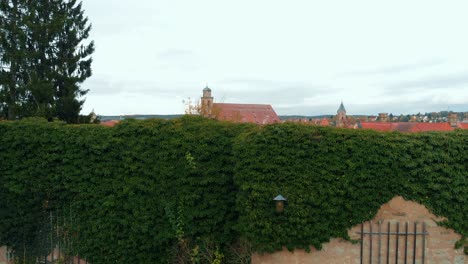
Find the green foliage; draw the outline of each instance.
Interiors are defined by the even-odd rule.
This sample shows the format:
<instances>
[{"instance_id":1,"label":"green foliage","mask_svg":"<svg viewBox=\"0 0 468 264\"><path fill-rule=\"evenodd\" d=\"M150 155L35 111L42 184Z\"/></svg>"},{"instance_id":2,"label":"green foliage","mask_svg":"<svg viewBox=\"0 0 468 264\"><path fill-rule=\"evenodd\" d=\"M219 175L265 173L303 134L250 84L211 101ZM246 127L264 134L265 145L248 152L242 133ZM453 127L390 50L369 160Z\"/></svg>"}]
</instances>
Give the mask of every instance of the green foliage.
<instances>
[{"instance_id":1,"label":"green foliage","mask_svg":"<svg viewBox=\"0 0 468 264\"><path fill-rule=\"evenodd\" d=\"M217 122L200 118L182 118L174 121L156 120L137 121L128 120L113 128L91 125L69 126L59 123L29 120L18 122L5 122L0 124L0 165L2 173L0 181L2 201L8 201L1 210L0 229L0 241L7 244L18 252L22 252L23 243L30 241L17 233L39 235L38 219L48 216L49 211L65 211L67 219L73 219L69 226L69 233L75 234L75 250L93 263L164 263L169 256L171 246L182 240L190 240L194 243L207 239L220 246L230 242L235 236L233 227L237 216L235 209L236 190L233 183L233 169L234 159L232 153L233 142L246 126ZM48 208L42 207L47 200ZM22 222L16 222L19 217Z\"/></svg>"},{"instance_id":2,"label":"green foliage","mask_svg":"<svg viewBox=\"0 0 468 264\"><path fill-rule=\"evenodd\" d=\"M242 138L236 145L236 157L235 182L239 189L237 204L240 213L238 231L250 240L256 250L272 252L285 246L289 249L300 248L308 249L310 244L318 248L332 237L340 237L347 238L347 229L373 217L381 205L397 195L422 203L435 214L447 217L449 221L442 224L454 229L464 236L468 236L468 208L465 204L468 199L467 165L468 161L468 131L459 131L451 133L428 133L414 134L386 133L304 126L293 124L267 126ZM288 204L283 214L276 216L272 200L278 193L288 198Z\"/></svg>"},{"instance_id":3,"label":"green foliage","mask_svg":"<svg viewBox=\"0 0 468 264\"><path fill-rule=\"evenodd\" d=\"M21 105L26 95L26 91L23 87L26 85L25 80L27 73L26 66L27 56L25 52L18 52L27 50L27 33L23 29L27 22L28 15L26 10L28 0L4 0L0 2L0 115L11 120L16 118L22 106Z\"/></svg>"},{"instance_id":4,"label":"green foliage","mask_svg":"<svg viewBox=\"0 0 468 264\"><path fill-rule=\"evenodd\" d=\"M214 255L215 259L210 263L212 264L221 264L224 257L224 254L220 253L219 249L217 248L214 253Z\"/></svg>"},{"instance_id":5,"label":"green foliage","mask_svg":"<svg viewBox=\"0 0 468 264\"><path fill-rule=\"evenodd\" d=\"M18 255L25 251L32 256L44 253L40 246L49 227L45 225L51 213L57 217L62 229L73 242L70 251L94 263L169 263L178 258L201 263L247 263L251 251L274 251L285 246L290 249L314 246L318 248L332 237L347 237L347 228L373 217L381 205L397 195L422 203L435 213L450 219L442 224L468 237L467 215L468 185L467 180L468 132L407 134L314 127L297 124L281 124L262 127L221 122L195 117L184 117L172 120L127 120L113 128L90 125L68 126L63 123L31 119L18 122L0 122L0 244L8 244ZM283 214L276 214L272 198L278 194L288 197L288 202Z\"/></svg>"},{"instance_id":6,"label":"green foliage","mask_svg":"<svg viewBox=\"0 0 468 264\"><path fill-rule=\"evenodd\" d=\"M94 43L87 40L91 29L90 25L82 9L82 4L76 0L48 0L40 1L18 0L2 0L0 4L0 116L11 120L24 117L36 116L48 118L56 117L69 123L78 123L80 110L84 101L79 99L89 91L80 88L80 84L91 76L91 56L94 51Z\"/></svg>"}]
</instances>

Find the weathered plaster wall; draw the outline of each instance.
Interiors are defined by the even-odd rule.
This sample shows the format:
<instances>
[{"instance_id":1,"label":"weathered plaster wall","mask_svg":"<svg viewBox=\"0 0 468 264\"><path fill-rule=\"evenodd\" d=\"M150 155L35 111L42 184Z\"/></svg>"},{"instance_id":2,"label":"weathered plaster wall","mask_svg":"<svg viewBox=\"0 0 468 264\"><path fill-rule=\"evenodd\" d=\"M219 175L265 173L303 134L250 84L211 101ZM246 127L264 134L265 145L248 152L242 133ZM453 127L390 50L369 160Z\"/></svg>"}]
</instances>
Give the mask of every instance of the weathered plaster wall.
<instances>
[{"instance_id":1,"label":"weathered plaster wall","mask_svg":"<svg viewBox=\"0 0 468 264\"><path fill-rule=\"evenodd\" d=\"M0 247L0 264L13 264L13 261L8 262L7 259L7 249L4 245L3 247ZM52 259L57 260L63 258L63 252L61 255L58 249L55 249L47 258L48 261L52 262ZM72 257L68 259L70 259L70 262L75 263L84 264L88 264L85 260L81 259L78 257Z\"/></svg>"},{"instance_id":2,"label":"weathered plaster wall","mask_svg":"<svg viewBox=\"0 0 468 264\"><path fill-rule=\"evenodd\" d=\"M425 248L425 263L430 264L459 264L468 263L468 258L464 257L463 249L454 249L455 242L461 238L461 235L455 233L453 230L438 226L436 222L442 220L431 213L423 205L410 201L406 201L401 197L397 196L387 203L381 206L376 216L372 221L374 230L376 230L378 221L382 221L383 226L390 222L392 225L391 230L394 231L396 222L400 222L400 231L404 230L404 222L409 222L409 233L414 230L413 222L419 222L418 231L420 231L423 221L426 225L426 229L429 234L426 239ZM325 263L331 264L356 263L360 263L360 245L338 239L333 239L328 243L324 244L322 250L318 251L314 248L311 248L311 253L307 253L303 250L296 250L292 252L285 250L271 254L254 254L252 257L252 264L302 264ZM359 239L360 226L356 226L351 229L348 232L352 239ZM418 263L421 263L420 258L422 254L422 244L418 237L417 245L421 250L417 252ZM378 245L375 239L373 241L373 259L377 259L377 251ZM400 237L399 252L403 252L404 248L403 240ZM365 254L364 263L368 263L370 257L366 251ZM390 244L395 245L396 239L391 236ZM413 238L409 236L408 245L413 245ZM408 254L408 259L412 259L412 249ZM400 255L399 262L403 263L403 254ZM365 238L365 245L369 247L369 241ZM369 228L369 222L365 222L366 230ZM386 247L386 241L382 243L382 248ZM396 258L390 258L393 264ZM395 253L394 248L389 252Z\"/></svg>"},{"instance_id":3,"label":"weathered plaster wall","mask_svg":"<svg viewBox=\"0 0 468 264\"><path fill-rule=\"evenodd\" d=\"M0 264L5 264L9 263L7 261L7 248L5 247L0 247Z\"/></svg>"}]
</instances>

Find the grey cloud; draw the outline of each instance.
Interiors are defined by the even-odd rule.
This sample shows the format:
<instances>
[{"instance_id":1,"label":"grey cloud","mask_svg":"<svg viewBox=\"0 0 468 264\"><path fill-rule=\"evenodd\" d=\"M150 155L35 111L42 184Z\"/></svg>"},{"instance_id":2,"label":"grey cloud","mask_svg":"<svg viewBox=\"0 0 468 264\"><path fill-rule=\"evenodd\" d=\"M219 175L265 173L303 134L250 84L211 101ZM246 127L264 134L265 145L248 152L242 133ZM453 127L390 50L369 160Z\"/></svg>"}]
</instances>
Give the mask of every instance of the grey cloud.
<instances>
[{"instance_id":1,"label":"grey cloud","mask_svg":"<svg viewBox=\"0 0 468 264\"><path fill-rule=\"evenodd\" d=\"M183 94L184 89L180 87L166 87L155 82L127 80L123 81L117 81L111 82L109 78L104 77L93 77L85 82L82 89L89 89L90 91L88 95L112 95L116 94L125 93L129 95L134 94L157 94L163 96L174 96Z\"/></svg>"},{"instance_id":2,"label":"grey cloud","mask_svg":"<svg viewBox=\"0 0 468 264\"><path fill-rule=\"evenodd\" d=\"M157 53L157 58L160 59L166 60L179 59L184 59L188 57L192 57L195 56L194 52L189 50L183 49L169 49L165 51L158 54Z\"/></svg>"},{"instance_id":3,"label":"grey cloud","mask_svg":"<svg viewBox=\"0 0 468 264\"><path fill-rule=\"evenodd\" d=\"M94 77L94 76L88 80L84 83L82 87L85 89L89 89L90 91L88 95L92 94L93 95L102 95L117 94L121 92L122 91L122 87L114 85L108 80L111 78L99 77Z\"/></svg>"},{"instance_id":4,"label":"grey cloud","mask_svg":"<svg viewBox=\"0 0 468 264\"><path fill-rule=\"evenodd\" d=\"M281 105L277 106L273 105L273 107L279 116L280 115L301 115L305 116L326 115L332 115L333 111L330 111L330 109L335 109L333 108L337 106L327 105L315 105L311 106L301 105L296 105L293 104L289 105Z\"/></svg>"},{"instance_id":5,"label":"grey cloud","mask_svg":"<svg viewBox=\"0 0 468 264\"><path fill-rule=\"evenodd\" d=\"M168 50L158 53L154 55L154 59L157 63L153 68L156 70L163 70L172 69L184 71L194 71L198 69L200 65L199 64L199 59L196 53L190 50L184 49L168 49Z\"/></svg>"},{"instance_id":6,"label":"grey cloud","mask_svg":"<svg viewBox=\"0 0 468 264\"><path fill-rule=\"evenodd\" d=\"M400 81L389 84L385 86L386 93L391 93L410 90L415 92L420 91L427 91L431 89L438 89L442 88L447 89L451 89L456 88L462 86L466 86L466 89L468 89L468 72L458 73L458 74L435 76L429 76L417 79Z\"/></svg>"},{"instance_id":7,"label":"grey cloud","mask_svg":"<svg viewBox=\"0 0 468 264\"><path fill-rule=\"evenodd\" d=\"M386 74L384 75L393 74L398 74L432 67L441 65L445 63L446 61L442 59L433 59L431 60L423 61L415 63L409 64L394 65L386 67L376 69L372 70L356 71L344 73L343 75L373 75Z\"/></svg>"},{"instance_id":8,"label":"grey cloud","mask_svg":"<svg viewBox=\"0 0 468 264\"><path fill-rule=\"evenodd\" d=\"M116 84L121 86L124 91L129 94L146 94L157 95L162 97L171 96L181 95L184 91L183 87L173 86L165 86L160 84L156 82L142 81L121 81Z\"/></svg>"},{"instance_id":9,"label":"grey cloud","mask_svg":"<svg viewBox=\"0 0 468 264\"><path fill-rule=\"evenodd\" d=\"M127 31L135 30L135 25L145 26L151 24L151 22L156 21L160 14L157 9L153 8L149 5L144 3L134 4L129 6L123 1L118 1L101 0L97 1L83 1L85 12L88 17L90 22L93 26L92 35L101 36L117 35ZM157 26L163 26L160 21Z\"/></svg>"},{"instance_id":10,"label":"grey cloud","mask_svg":"<svg viewBox=\"0 0 468 264\"><path fill-rule=\"evenodd\" d=\"M276 105L289 103L298 104L303 103L306 98L312 97L317 94L329 91L329 87L305 82L296 82L254 79L231 79L218 82L220 89L213 87L213 95L218 98L221 98L224 102L243 103L259 103Z\"/></svg>"}]
</instances>

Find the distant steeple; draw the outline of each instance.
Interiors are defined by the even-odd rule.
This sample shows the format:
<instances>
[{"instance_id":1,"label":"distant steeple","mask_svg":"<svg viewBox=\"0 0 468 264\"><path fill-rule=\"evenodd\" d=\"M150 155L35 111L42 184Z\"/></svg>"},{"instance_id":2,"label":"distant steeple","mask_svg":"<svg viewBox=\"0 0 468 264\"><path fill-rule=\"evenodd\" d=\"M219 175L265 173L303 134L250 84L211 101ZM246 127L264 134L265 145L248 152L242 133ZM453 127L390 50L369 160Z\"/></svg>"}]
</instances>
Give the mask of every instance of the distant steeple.
<instances>
[{"instance_id":1,"label":"distant steeple","mask_svg":"<svg viewBox=\"0 0 468 264\"><path fill-rule=\"evenodd\" d=\"M337 111L338 114L342 112L342 113L346 114L346 110L343 104L343 101L341 101L341 103Z\"/></svg>"},{"instance_id":2,"label":"distant steeple","mask_svg":"<svg viewBox=\"0 0 468 264\"><path fill-rule=\"evenodd\" d=\"M212 91L207 85L203 90L203 95L201 98L201 107L200 111L202 116L209 117L211 114L211 112L213 104L213 98L211 93Z\"/></svg>"},{"instance_id":3,"label":"distant steeple","mask_svg":"<svg viewBox=\"0 0 468 264\"><path fill-rule=\"evenodd\" d=\"M336 119L335 124L337 127L341 127L345 126L345 125L347 118L346 114L346 110L343 104L343 101L341 101L341 103L337 111L337 114L335 118Z\"/></svg>"},{"instance_id":4,"label":"distant steeple","mask_svg":"<svg viewBox=\"0 0 468 264\"><path fill-rule=\"evenodd\" d=\"M212 91L208 86L207 84L206 86L203 90L203 97L211 97L211 91Z\"/></svg>"}]
</instances>

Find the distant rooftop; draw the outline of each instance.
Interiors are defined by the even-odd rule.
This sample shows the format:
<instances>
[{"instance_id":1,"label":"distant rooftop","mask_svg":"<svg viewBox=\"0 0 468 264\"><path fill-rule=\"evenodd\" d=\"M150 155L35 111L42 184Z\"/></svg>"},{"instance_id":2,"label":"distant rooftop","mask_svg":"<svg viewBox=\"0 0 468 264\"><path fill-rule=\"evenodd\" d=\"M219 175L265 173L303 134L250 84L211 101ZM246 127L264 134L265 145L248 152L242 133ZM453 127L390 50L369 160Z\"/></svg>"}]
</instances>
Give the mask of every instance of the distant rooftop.
<instances>
[{"instance_id":1,"label":"distant rooftop","mask_svg":"<svg viewBox=\"0 0 468 264\"><path fill-rule=\"evenodd\" d=\"M135 119L148 119L152 118L169 119L177 118L183 116L182 114L164 115L154 115L150 114L144 115L146 114L142 114L140 115L121 115L103 116L99 116L99 119L102 121L116 120Z\"/></svg>"},{"instance_id":2,"label":"distant rooftop","mask_svg":"<svg viewBox=\"0 0 468 264\"><path fill-rule=\"evenodd\" d=\"M397 131L407 133L423 132L432 131L452 131L457 128L468 129L468 126L464 127L462 123L458 123L457 127L452 127L448 122L438 123L433 123L411 122L361 122L360 124L361 128L366 129L370 129L380 131Z\"/></svg>"},{"instance_id":3,"label":"distant rooftop","mask_svg":"<svg viewBox=\"0 0 468 264\"><path fill-rule=\"evenodd\" d=\"M213 113L216 119L221 120L231 121L245 123L267 124L278 123L281 121L273 109L271 105L261 104L242 104L220 103L213 103Z\"/></svg>"}]
</instances>

